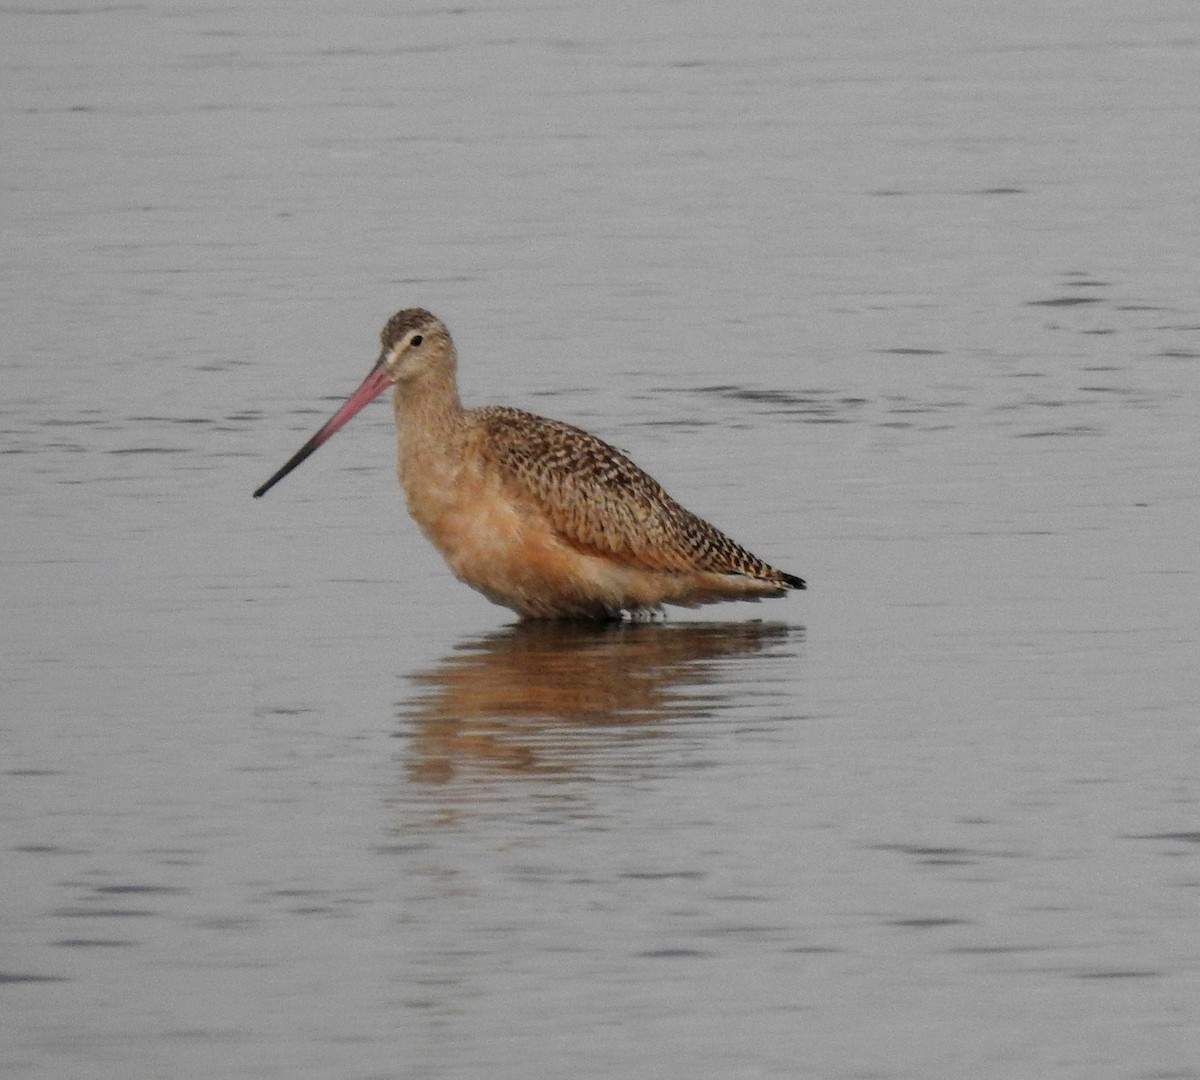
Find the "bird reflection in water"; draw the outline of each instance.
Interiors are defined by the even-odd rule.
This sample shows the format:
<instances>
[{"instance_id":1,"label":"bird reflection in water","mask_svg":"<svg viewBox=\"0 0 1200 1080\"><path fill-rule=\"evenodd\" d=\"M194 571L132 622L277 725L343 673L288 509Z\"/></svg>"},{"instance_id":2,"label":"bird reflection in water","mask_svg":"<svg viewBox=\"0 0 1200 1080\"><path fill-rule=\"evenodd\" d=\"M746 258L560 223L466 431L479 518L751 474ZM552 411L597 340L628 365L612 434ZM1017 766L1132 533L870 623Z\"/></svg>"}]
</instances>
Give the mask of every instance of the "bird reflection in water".
<instances>
[{"instance_id":1,"label":"bird reflection in water","mask_svg":"<svg viewBox=\"0 0 1200 1080\"><path fill-rule=\"evenodd\" d=\"M410 781L441 784L504 776L577 776L601 749L608 752L663 735L662 721L700 716L737 703L749 679L732 675L724 664L803 637L803 629L776 623L620 623L606 626L526 622L466 642L434 668L411 676L424 688L401 712L412 723L405 763Z\"/></svg>"}]
</instances>

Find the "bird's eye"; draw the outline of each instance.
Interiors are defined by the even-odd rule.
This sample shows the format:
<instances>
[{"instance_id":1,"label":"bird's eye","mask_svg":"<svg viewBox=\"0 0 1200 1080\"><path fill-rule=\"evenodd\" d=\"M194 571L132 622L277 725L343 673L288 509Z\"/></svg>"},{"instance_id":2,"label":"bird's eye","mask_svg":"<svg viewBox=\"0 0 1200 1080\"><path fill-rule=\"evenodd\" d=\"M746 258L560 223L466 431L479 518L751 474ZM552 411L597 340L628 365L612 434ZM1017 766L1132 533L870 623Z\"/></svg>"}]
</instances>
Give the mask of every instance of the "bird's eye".
<instances>
[{"instance_id":1,"label":"bird's eye","mask_svg":"<svg viewBox=\"0 0 1200 1080\"><path fill-rule=\"evenodd\" d=\"M410 340L410 345L413 347L419 347L423 342L423 337L420 335L414 335Z\"/></svg>"}]
</instances>

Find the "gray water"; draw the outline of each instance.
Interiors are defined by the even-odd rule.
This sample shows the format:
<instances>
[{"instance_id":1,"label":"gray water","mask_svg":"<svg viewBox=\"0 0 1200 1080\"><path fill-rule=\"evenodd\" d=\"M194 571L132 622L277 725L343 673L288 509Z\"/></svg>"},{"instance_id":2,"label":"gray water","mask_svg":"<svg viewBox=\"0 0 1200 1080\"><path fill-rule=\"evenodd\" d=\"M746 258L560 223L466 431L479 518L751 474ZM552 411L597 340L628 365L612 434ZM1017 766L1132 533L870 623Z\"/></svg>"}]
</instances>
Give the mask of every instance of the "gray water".
<instances>
[{"instance_id":1,"label":"gray water","mask_svg":"<svg viewBox=\"0 0 1200 1080\"><path fill-rule=\"evenodd\" d=\"M26 1078L895 1078L1200 1078L1200 599L1195 542L1200 521L1199 9L1193 4L511 4L13 4L0 9L2 423L0 1076ZM390 409L376 405L260 503L249 496L366 374L385 317L414 304L441 314L457 336L467 403L506 402L577 423L624 447L679 498L770 561L810 580L808 594L599 631L522 627L454 580L408 519L394 482Z\"/></svg>"}]
</instances>

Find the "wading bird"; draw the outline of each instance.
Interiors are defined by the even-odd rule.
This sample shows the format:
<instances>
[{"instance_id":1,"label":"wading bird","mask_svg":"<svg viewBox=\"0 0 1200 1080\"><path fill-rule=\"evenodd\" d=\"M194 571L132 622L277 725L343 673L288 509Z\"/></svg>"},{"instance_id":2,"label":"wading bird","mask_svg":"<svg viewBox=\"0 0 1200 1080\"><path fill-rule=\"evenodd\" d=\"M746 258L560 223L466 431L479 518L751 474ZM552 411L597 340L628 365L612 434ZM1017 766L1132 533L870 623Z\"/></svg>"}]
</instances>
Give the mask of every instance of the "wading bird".
<instances>
[{"instance_id":1,"label":"wading bird","mask_svg":"<svg viewBox=\"0 0 1200 1080\"><path fill-rule=\"evenodd\" d=\"M398 472L410 513L459 579L524 618L606 619L649 617L668 604L690 607L725 600L758 600L805 588L805 580L772 567L672 499L658 483L614 447L571 425L507 407L462 408L457 390L455 349L445 324L424 309L407 309L390 318L381 333L382 355L356 392L253 496L261 497L387 388L394 387L394 409L398 432Z\"/></svg>"}]
</instances>

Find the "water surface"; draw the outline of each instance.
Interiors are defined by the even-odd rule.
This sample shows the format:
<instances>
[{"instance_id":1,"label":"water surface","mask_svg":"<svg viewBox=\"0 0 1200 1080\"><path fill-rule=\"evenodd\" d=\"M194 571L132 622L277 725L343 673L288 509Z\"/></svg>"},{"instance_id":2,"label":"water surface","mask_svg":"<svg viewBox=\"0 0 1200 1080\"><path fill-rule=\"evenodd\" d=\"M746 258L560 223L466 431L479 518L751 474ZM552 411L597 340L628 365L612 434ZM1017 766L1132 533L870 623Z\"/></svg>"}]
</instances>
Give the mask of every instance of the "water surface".
<instances>
[{"instance_id":1,"label":"water surface","mask_svg":"<svg viewBox=\"0 0 1200 1080\"><path fill-rule=\"evenodd\" d=\"M1200 1076L1197 486L1200 404L1195 201L1197 15L1190 4L1145 8L801 5L427 7L11 6L0 13L5 131L2 432L3 870L0 1073L25 1080L147 1076L481 1078L613 1077L1178 1078ZM445 317L460 344L464 398L513 404L580 424L626 449L686 504L811 585L808 594L593 632L522 627L453 580L406 517L391 468L390 410L376 406L260 503L248 497L367 371L384 318L414 304Z\"/></svg>"}]
</instances>

